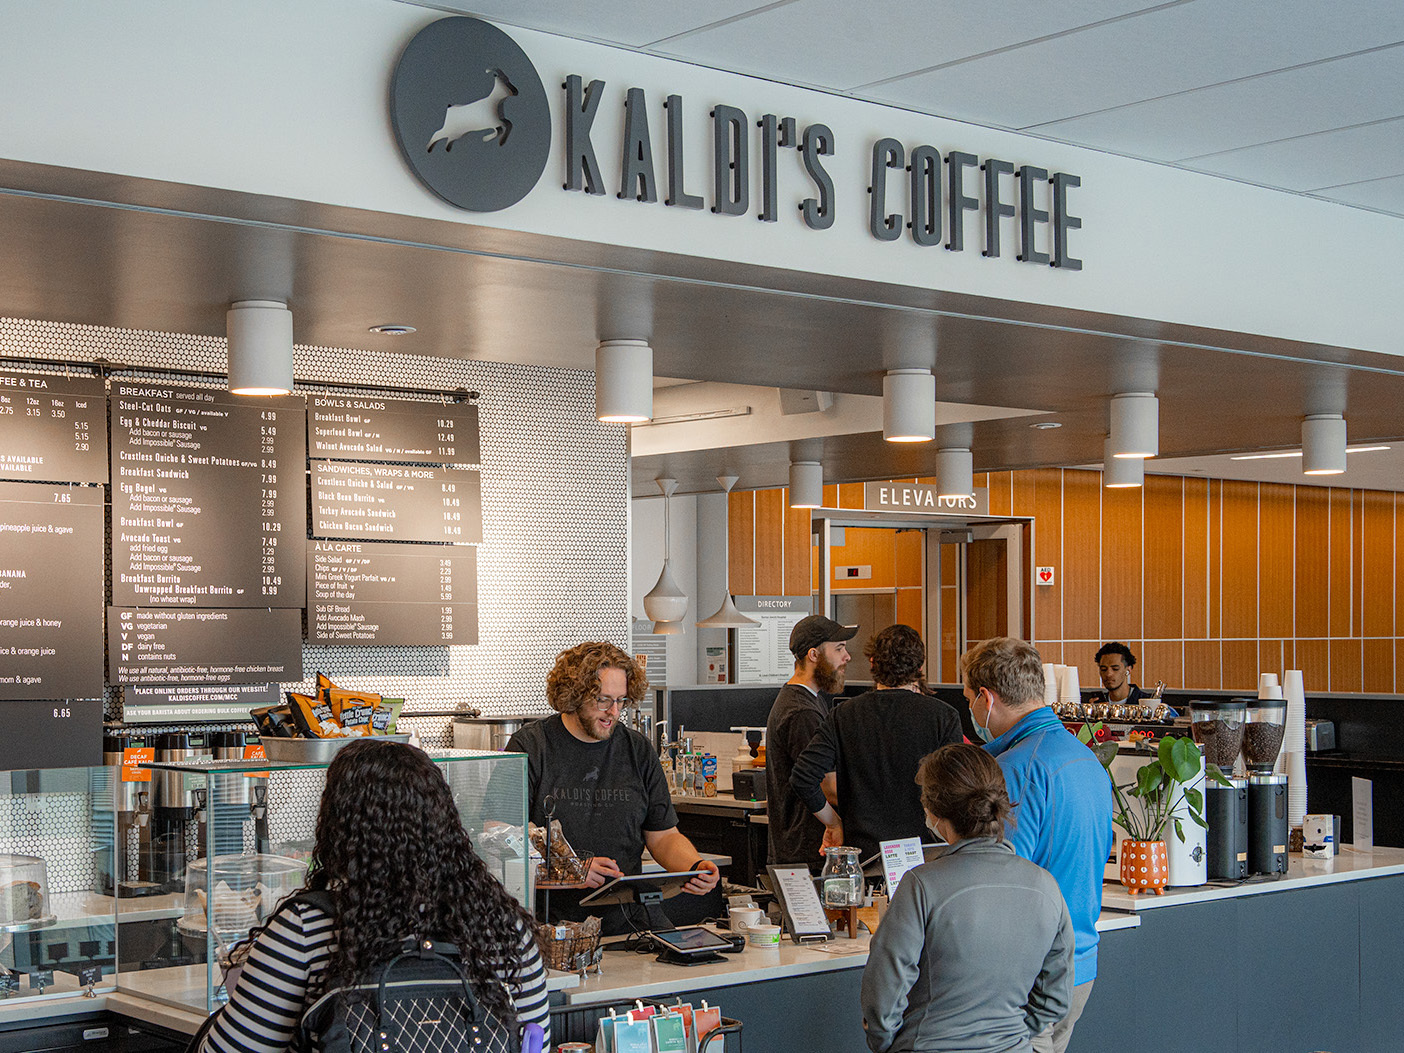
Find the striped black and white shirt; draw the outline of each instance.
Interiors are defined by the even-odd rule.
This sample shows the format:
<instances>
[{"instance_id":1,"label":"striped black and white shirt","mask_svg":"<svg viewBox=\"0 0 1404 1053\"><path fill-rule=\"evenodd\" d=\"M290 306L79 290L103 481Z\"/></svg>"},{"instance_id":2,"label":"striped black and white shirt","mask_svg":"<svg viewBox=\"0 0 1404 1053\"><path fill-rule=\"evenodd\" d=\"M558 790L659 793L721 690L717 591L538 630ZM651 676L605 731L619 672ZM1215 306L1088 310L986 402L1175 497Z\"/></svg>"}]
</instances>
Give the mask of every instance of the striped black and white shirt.
<instances>
[{"instance_id":1,"label":"striped black and white shirt","mask_svg":"<svg viewBox=\"0 0 1404 1053\"><path fill-rule=\"evenodd\" d=\"M278 911L254 944L227 1006L221 1011L202 1046L201 1053L285 1053L290 1048L304 1010L322 991L325 973L337 940L333 918L308 903L293 903ZM520 988L512 993L520 1024L537 1023L547 1032L544 1048L550 1048L548 992L544 965L530 928L522 928Z\"/></svg>"}]
</instances>

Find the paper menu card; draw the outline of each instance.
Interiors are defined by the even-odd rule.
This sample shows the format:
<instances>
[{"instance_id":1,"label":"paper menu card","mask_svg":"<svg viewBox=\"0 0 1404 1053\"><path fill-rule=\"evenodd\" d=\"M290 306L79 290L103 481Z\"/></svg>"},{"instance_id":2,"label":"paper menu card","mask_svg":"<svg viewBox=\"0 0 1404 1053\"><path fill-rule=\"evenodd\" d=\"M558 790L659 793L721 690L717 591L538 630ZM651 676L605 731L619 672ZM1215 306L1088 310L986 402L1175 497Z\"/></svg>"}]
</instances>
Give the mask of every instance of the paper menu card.
<instances>
[{"instance_id":1,"label":"paper menu card","mask_svg":"<svg viewBox=\"0 0 1404 1053\"><path fill-rule=\"evenodd\" d=\"M614 1024L614 1053L652 1053L652 1042L650 1024L646 1019L632 1020L617 1018Z\"/></svg>"},{"instance_id":2,"label":"paper menu card","mask_svg":"<svg viewBox=\"0 0 1404 1053\"><path fill-rule=\"evenodd\" d=\"M693 1023L695 1030L695 1041L700 1043L707 1033L721 1024L721 1016L719 1007L708 1007L705 1002L702 1007L695 1009L693 1015Z\"/></svg>"},{"instance_id":3,"label":"paper menu card","mask_svg":"<svg viewBox=\"0 0 1404 1053\"><path fill-rule=\"evenodd\" d=\"M688 1044L682 1016L676 1013L664 1013L654 1017L650 1021L653 1031L655 1053L687 1053Z\"/></svg>"},{"instance_id":4,"label":"paper menu card","mask_svg":"<svg viewBox=\"0 0 1404 1053\"><path fill-rule=\"evenodd\" d=\"M793 867L767 866L772 885L780 901L790 933L796 940L803 936L821 935L827 937L830 931L829 924L809 870L805 866Z\"/></svg>"},{"instance_id":5,"label":"paper menu card","mask_svg":"<svg viewBox=\"0 0 1404 1053\"><path fill-rule=\"evenodd\" d=\"M889 899L894 896L902 877L910 870L923 864L925 860L919 837L906 838L880 842L880 851Z\"/></svg>"},{"instance_id":6,"label":"paper menu card","mask_svg":"<svg viewBox=\"0 0 1404 1053\"><path fill-rule=\"evenodd\" d=\"M1373 785L1371 780L1352 776L1352 848L1358 852L1368 852L1373 850Z\"/></svg>"}]
</instances>

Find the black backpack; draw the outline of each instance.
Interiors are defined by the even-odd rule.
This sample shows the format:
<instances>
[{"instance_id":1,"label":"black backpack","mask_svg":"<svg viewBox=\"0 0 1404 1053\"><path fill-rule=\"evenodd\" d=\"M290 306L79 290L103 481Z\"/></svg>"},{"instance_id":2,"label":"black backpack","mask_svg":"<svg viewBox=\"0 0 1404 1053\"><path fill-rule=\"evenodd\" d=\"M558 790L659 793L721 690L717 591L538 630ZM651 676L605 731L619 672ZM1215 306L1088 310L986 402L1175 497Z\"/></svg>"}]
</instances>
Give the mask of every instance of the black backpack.
<instances>
[{"instance_id":1,"label":"black backpack","mask_svg":"<svg viewBox=\"0 0 1404 1053\"><path fill-rule=\"evenodd\" d=\"M368 983L329 989L305 1010L299 1026L299 1048L327 1053L520 1053L522 1045L517 1028L506 1024L480 1005L462 965L458 948L447 942L407 939L400 954L376 970ZM330 895L323 891L304 892L293 898L335 916Z\"/></svg>"}]
</instances>

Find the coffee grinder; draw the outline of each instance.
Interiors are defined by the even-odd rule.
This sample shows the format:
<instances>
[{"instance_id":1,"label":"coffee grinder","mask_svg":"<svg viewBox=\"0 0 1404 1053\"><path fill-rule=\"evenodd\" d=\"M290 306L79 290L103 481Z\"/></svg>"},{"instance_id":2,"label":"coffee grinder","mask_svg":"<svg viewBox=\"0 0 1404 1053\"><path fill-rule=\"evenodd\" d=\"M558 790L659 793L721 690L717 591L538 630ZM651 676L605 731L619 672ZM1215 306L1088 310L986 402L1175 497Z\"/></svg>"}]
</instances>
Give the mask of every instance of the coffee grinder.
<instances>
[{"instance_id":1,"label":"coffee grinder","mask_svg":"<svg viewBox=\"0 0 1404 1053\"><path fill-rule=\"evenodd\" d=\"M1287 806L1287 775L1264 773L1250 775L1248 779L1248 868L1251 873L1266 874L1287 874L1288 823Z\"/></svg>"},{"instance_id":2,"label":"coffee grinder","mask_svg":"<svg viewBox=\"0 0 1404 1053\"><path fill-rule=\"evenodd\" d=\"M1205 785L1205 807L1204 814L1207 824L1207 876L1209 880L1243 881L1248 875L1248 783L1246 778L1232 776L1225 772L1229 785L1223 786L1210 782Z\"/></svg>"}]
</instances>

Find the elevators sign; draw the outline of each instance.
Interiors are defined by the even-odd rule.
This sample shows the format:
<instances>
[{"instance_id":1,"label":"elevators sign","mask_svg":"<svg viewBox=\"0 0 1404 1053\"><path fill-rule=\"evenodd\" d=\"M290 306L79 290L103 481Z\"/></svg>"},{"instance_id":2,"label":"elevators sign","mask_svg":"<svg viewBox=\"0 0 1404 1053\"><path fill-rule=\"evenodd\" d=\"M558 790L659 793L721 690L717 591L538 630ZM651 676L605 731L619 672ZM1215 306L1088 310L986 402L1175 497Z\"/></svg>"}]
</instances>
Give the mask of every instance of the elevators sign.
<instances>
[{"instance_id":1,"label":"elevators sign","mask_svg":"<svg viewBox=\"0 0 1404 1053\"><path fill-rule=\"evenodd\" d=\"M884 511L918 513L960 513L984 516L989 514L989 489L974 489L968 494L942 496L935 485L884 482L865 484L864 507L865 511Z\"/></svg>"},{"instance_id":2,"label":"elevators sign","mask_svg":"<svg viewBox=\"0 0 1404 1053\"><path fill-rule=\"evenodd\" d=\"M57 486L29 483L0 483L0 700L100 698L104 689L102 664L104 555L104 492L102 487Z\"/></svg>"}]
</instances>

